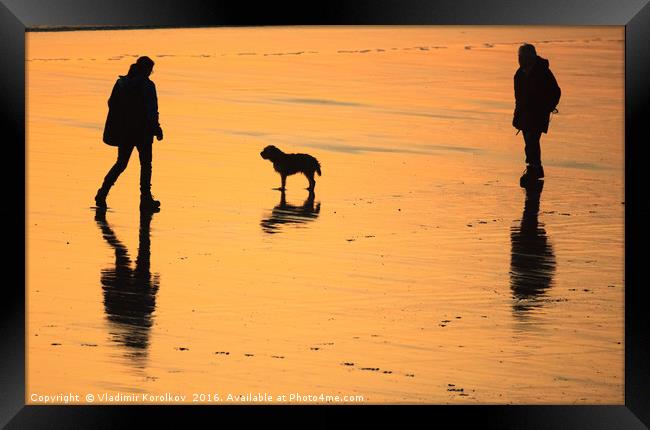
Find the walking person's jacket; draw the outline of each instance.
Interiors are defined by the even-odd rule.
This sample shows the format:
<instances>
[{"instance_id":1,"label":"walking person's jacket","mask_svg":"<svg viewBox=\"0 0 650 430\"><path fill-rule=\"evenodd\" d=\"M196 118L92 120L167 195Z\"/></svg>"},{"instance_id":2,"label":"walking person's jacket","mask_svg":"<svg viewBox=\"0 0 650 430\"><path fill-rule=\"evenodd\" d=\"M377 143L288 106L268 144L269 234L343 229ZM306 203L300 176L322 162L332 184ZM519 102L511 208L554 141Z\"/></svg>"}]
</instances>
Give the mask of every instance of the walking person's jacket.
<instances>
[{"instance_id":1,"label":"walking person's jacket","mask_svg":"<svg viewBox=\"0 0 650 430\"><path fill-rule=\"evenodd\" d=\"M103 139L105 143L114 146L125 144L136 144L151 139L159 131L157 95L155 85L148 77L140 76L131 77L127 76L120 76L114 86L108 102L109 110L104 131Z\"/></svg>"}]
</instances>

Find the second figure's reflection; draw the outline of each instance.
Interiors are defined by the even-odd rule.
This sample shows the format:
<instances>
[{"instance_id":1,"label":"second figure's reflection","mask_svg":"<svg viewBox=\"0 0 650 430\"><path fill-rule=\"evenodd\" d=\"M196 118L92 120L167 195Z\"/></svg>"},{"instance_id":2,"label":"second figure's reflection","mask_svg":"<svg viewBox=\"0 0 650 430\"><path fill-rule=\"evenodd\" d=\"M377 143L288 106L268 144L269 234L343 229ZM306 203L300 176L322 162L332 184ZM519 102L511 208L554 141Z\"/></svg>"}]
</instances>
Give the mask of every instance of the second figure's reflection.
<instances>
[{"instance_id":1,"label":"second figure's reflection","mask_svg":"<svg viewBox=\"0 0 650 430\"><path fill-rule=\"evenodd\" d=\"M513 299L513 310L515 317L524 318L526 314L543 303L542 298L547 290L552 284L556 263L555 255L544 228L544 224L538 221L541 194L544 182L539 180L526 187L526 197L521 223L511 229L511 269L510 274Z\"/></svg>"},{"instance_id":2,"label":"second figure's reflection","mask_svg":"<svg viewBox=\"0 0 650 430\"><path fill-rule=\"evenodd\" d=\"M115 266L101 270L101 283L103 291L105 313L110 324L112 340L125 348L125 355L133 360L137 366L144 366L147 355L150 330L153 324L152 316L156 306L156 296L159 286L159 275L150 273L150 226L153 214L149 211L141 211L140 217L138 253L133 267L127 249L122 242L118 240L114 232L106 220L106 209L97 208L95 219L102 232L103 237L115 252Z\"/></svg>"},{"instance_id":3,"label":"second figure's reflection","mask_svg":"<svg viewBox=\"0 0 650 430\"><path fill-rule=\"evenodd\" d=\"M321 203L314 204L315 194L312 190L302 206L298 206L287 204L285 191L281 191L281 199L279 204L274 207L269 217L265 218L261 222L262 229L267 233L272 234L280 232L280 227L287 224L303 224L315 220L319 215Z\"/></svg>"}]
</instances>

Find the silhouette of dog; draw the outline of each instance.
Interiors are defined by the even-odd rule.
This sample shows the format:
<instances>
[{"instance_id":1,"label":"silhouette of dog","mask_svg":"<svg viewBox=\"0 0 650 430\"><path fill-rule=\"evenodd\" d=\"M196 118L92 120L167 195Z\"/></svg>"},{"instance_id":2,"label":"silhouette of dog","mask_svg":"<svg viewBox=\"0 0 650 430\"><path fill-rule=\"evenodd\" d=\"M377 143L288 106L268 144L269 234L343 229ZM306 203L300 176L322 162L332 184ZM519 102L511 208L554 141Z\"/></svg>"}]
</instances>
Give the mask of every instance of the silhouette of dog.
<instances>
[{"instance_id":1,"label":"silhouette of dog","mask_svg":"<svg viewBox=\"0 0 650 430\"><path fill-rule=\"evenodd\" d=\"M306 154L289 154L285 153L273 145L269 145L260 152L261 157L272 162L274 168L281 176L281 186L278 190L285 190L286 181L286 177L300 172L305 175L309 182L308 190L313 191L315 186L314 172L321 176L321 166L317 159L310 155Z\"/></svg>"}]
</instances>

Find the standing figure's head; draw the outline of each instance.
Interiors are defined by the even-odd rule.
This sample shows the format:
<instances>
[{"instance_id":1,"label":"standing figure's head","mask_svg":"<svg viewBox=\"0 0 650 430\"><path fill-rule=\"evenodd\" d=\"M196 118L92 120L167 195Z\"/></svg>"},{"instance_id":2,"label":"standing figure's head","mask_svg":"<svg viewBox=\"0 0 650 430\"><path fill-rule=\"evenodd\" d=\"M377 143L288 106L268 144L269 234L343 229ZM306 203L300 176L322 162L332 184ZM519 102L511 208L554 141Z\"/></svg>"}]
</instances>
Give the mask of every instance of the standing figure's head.
<instances>
[{"instance_id":1,"label":"standing figure's head","mask_svg":"<svg viewBox=\"0 0 650 430\"><path fill-rule=\"evenodd\" d=\"M130 77L140 76L149 77L153 70L154 62L148 56L143 56L138 58L136 62L130 66L128 73L129 78Z\"/></svg>"},{"instance_id":2,"label":"standing figure's head","mask_svg":"<svg viewBox=\"0 0 650 430\"><path fill-rule=\"evenodd\" d=\"M518 51L518 58L519 64L522 68L527 69L533 66L537 58L536 48L530 44L526 43L521 45Z\"/></svg>"}]
</instances>

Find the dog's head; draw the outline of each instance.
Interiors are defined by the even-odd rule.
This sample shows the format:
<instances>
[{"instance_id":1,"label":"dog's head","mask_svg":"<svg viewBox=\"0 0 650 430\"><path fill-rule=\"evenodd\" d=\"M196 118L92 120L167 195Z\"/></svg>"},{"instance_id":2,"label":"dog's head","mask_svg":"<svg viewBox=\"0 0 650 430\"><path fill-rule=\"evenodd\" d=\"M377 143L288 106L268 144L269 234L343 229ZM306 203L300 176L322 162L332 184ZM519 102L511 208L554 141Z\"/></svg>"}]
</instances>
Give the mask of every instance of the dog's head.
<instances>
[{"instance_id":1,"label":"dog's head","mask_svg":"<svg viewBox=\"0 0 650 430\"><path fill-rule=\"evenodd\" d=\"M276 160L280 156L284 153L276 147L272 145L270 145L266 147L265 146L264 150L260 152L260 156L264 159L272 161Z\"/></svg>"}]
</instances>

